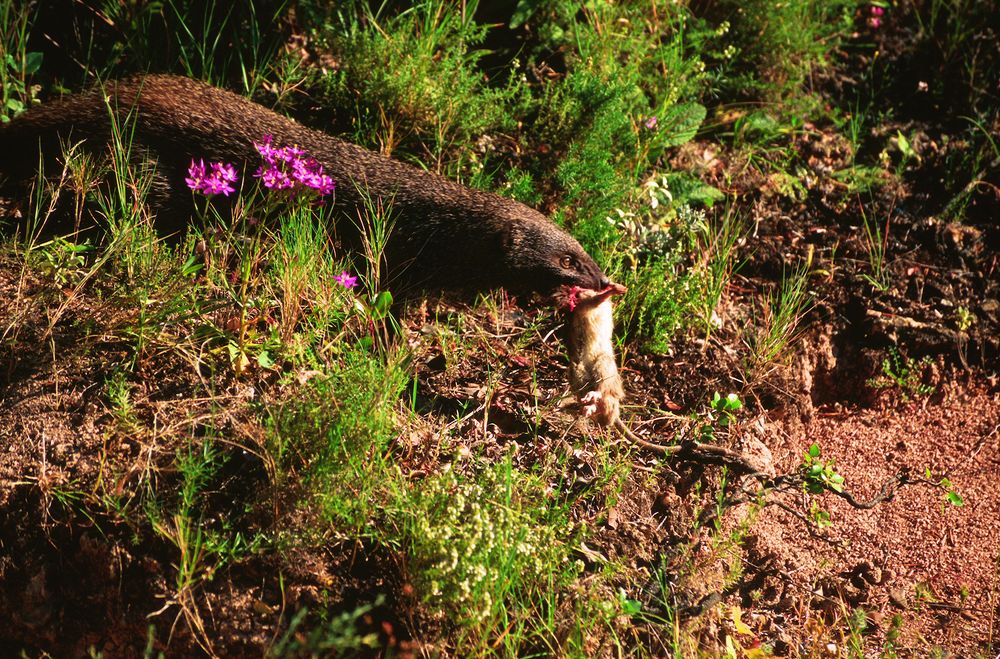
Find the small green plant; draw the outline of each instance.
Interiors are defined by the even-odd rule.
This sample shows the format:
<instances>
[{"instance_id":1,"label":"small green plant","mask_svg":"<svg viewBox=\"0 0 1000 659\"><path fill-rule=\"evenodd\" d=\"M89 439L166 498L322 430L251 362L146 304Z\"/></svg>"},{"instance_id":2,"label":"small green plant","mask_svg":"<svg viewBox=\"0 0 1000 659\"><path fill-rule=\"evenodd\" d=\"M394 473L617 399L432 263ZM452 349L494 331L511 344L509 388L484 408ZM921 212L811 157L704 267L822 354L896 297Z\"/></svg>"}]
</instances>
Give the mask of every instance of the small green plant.
<instances>
[{"instance_id":1,"label":"small green plant","mask_svg":"<svg viewBox=\"0 0 1000 659\"><path fill-rule=\"evenodd\" d=\"M898 656L897 651L897 643L902 632L903 623L903 619L902 615L897 613L892 618L886 630L883 646L883 656L892 659Z\"/></svg>"},{"instance_id":2,"label":"small green plant","mask_svg":"<svg viewBox=\"0 0 1000 659\"><path fill-rule=\"evenodd\" d=\"M721 320L718 315L717 311L732 277L740 265L736 260L736 252L746 235L746 225L743 217L731 208L725 211L714 230L704 234L702 248L698 251L703 255L701 264L704 274L703 287L701 293L701 320L705 330L706 337L715 329L721 326Z\"/></svg>"},{"instance_id":3,"label":"small green plant","mask_svg":"<svg viewBox=\"0 0 1000 659\"><path fill-rule=\"evenodd\" d=\"M960 332L965 332L969 330L976 321L976 317L966 306L958 305L955 312L956 322L956 326Z\"/></svg>"},{"instance_id":4,"label":"small green plant","mask_svg":"<svg viewBox=\"0 0 1000 659\"><path fill-rule=\"evenodd\" d=\"M545 609L551 603L538 595L565 578L567 520L559 506L554 508L543 499L544 483L517 470L507 461L486 469L471 481L449 469L401 493L396 515L403 523L415 576L427 602L449 613L466 629L468 647L484 649L496 642L504 642L504 636L510 628L520 629L522 635L536 635L546 643L552 643L554 631L545 627L552 612Z\"/></svg>"},{"instance_id":5,"label":"small green plant","mask_svg":"<svg viewBox=\"0 0 1000 659\"><path fill-rule=\"evenodd\" d=\"M946 476L937 481L937 487L941 489L944 502L956 507L964 506L964 500L958 492L953 483ZM930 468L925 468L925 475L928 481L934 482Z\"/></svg>"},{"instance_id":6,"label":"small green plant","mask_svg":"<svg viewBox=\"0 0 1000 659\"><path fill-rule=\"evenodd\" d=\"M847 623L848 633L846 641L848 656L858 659L865 659L865 647L864 636L869 625L866 611L863 608L859 607L851 611L847 619Z\"/></svg>"},{"instance_id":7,"label":"small green plant","mask_svg":"<svg viewBox=\"0 0 1000 659\"><path fill-rule=\"evenodd\" d=\"M384 605L385 601L384 595L379 595L372 603L358 605L355 609L337 614L329 619L308 629L308 608L301 609L292 617L284 634L267 652L267 657L277 659L284 657L323 656L346 656L370 650L376 650L382 647L382 642L376 632L361 633L359 629L374 610Z\"/></svg>"},{"instance_id":8,"label":"small green plant","mask_svg":"<svg viewBox=\"0 0 1000 659\"><path fill-rule=\"evenodd\" d=\"M820 494L828 490L843 493L845 478L837 472L833 460L824 460L821 455L820 445L813 443L806 452L800 470L802 477L802 484L804 491L810 494ZM813 498L810 502L809 518L820 528L829 527L832 523L830 514Z\"/></svg>"},{"instance_id":9,"label":"small green plant","mask_svg":"<svg viewBox=\"0 0 1000 659\"><path fill-rule=\"evenodd\" d=\"M62 237L57 237L36 247L35 251L41 259L41 270L57 285L61 287L72 287L77 285L86 277L88 270L86 266L87 256L95 250L88 240L80 244L74 243Z\"/></svg>"},{"instance_id":10,"label":"small green plant","mask_svg":"<svg viewBox=\"0 0 1000 659\"><path fill-rule=\"evenodd\" d=\"M186 450L179 450L175 462L182 479L176 510L172 513L152 502L147 506L147 514L155 533L175 547L177 559L173 566L176 571L173 587L174 591L173 599L167 606L178 606L178 617L183 616L196 640L207 652L212 653L212 645L199 610L196 592L204 582L211 580L215 569L208 547L200 513L205 486L218 468L218 456L212 441L206 440L197 447L192 440Z\"/></svg>"},{"instance_id":11,"label":"small green plant","mask_svg":"<svg viewBox=\"0 0 1000 659\"><path fill-rule=\"evenodd\" d=\"M724 397L718 392L714 392L710 406L711 407L710 418L716 421L722 427L727 427L736 421L735 413L744 407L736 393L730 393Z\"/></svg>"},{"instance_id":12,"label":"small green plant","mask_svg":"<svg viewBox=\"0 0 1000 659\"><path fill-rule=\"evenodd\" d=\"M896 131L896 135L889 138L886 146L878 153L878 162L884 170L891 171L894 176L899 177L903 175L910 163L915 161L919 163L920 159L909 140L900 131Z\"/></svg>"},{"instance_id":13,"label":"small green plant","mask_svg":"<svg viewBox=\"0 0 1000 659\"><path fill-rule=\"evenodd\" d=\"M808 283L811 263L805 261L789 273L783 273L782 280L777 290L768 294L763 303L759 326L748 335L748 342L750 350L749 362L752 369L760 369L779 360L789 345L794 342L800 331L799 326L808 306L810 298Z\"/></svg>"},{"instance_id":14,"label":"small green plant","mask_svg":"<svg viewBox=\"0 0 1000 659\"><path fill-rule=\"evenodd\" d=\"M710 231L705 211L693 208L686 203L676 204L667 176L653 176L642 186L639 198L645 202L633 211L616 210L605 220L619 232L620 237L614 249L615 259L612 276L629 288L616 310L624 336L642 341L647 349L657 352L667 352L671 340L678 331L696 322L701 313L702 295L707 278L703 261L690 264L693 254L699 253L699 236L707 235Z\"/></svg>"},{"instance_id":15,"label":"small green plant","mask_svg":"<svg viewBox=\"0 0 1000 659\"><path fill-rule=\"evenodd\" d=\"M827 490L831 490L843 493L845 478L836 471L834 460L824 460L821 455L821 449L819 445L814 443L809 447L804 456L803 462L800 468L803 476L803 487L809 494L819 494Z\"/></svg>"},{"instance_id":16,"label":"small green plant","mask_svg":"<svg viewBox=\"0 0 1000 659\"><path fill-rule=\"evenodd\" d=\"M508 85L487 85L476 64L488 53L481 46L488 28L474 21L476 2L461 6L440 0L421 0L397 12L389 4L341 3L332 9L319 4L311 11L326 13L322 20L337 29L317 30L315 36L341 58L338 72L323 79L333 107L356 107L355 141L377 148L384 154L395 154L403 142L415 137L424 141L423 147L410 150L431 160L425 163L429 169L454 175L478 174L483 166L481 159L469 158L469 150L455 150L457 144L468 144L499 129L508 130L515 124L510 108L523 93L515 75Z\"/></svg>"},{"instance_id":17,"label":"small green plant","mask_svg":"<svg viewBox=\"0 0 1000 659\"><path fill-rule=\"evenodd\" d=\"M699 435L701 442L714 442L717 430L728 428L737 421L736 413L742 408L743 404L735 392L724 396L715 391L709 403L709 410L703 415L704 419L700 426Z\"/></svg>"},{"instance_id":18,"label":"small green plant","mask_svg":"<svg viewBox=\"0 0 1000 659\"><path fill-rule=\"evenodd\" d=\"M808 512L809 518L818 528L822 529L832 526L832 521L830 513L820 505L818 501L814 499L810 501L809 514Z\"/></svg>"},{"instance_id":19,"label":"small green plant","mask_svg":"<svg viewBox=\"0 0 1000 659\"><path fill-rule=\"evenodd\" d=\"M889 234L889 215L886 216L884 230L873 218L869 218L862 206L861 212L865 236L865 244L869 268L869 274L863 275L864 279L870 283L877 291L886 291L889 286L889 275L886 262Z\"/></svg>"},{"instance_id":20,"label":"small green plant","mask_svg":"<svg viewBox=\"0 0 1000 659\"><path fill-rule=\"evenodd\" d=\"M935 390L934 386L923 382L924 376L932 361L930 357L926 356L919 360L903 355L896 346L890 346L888 350L889 354L881 363L881 374L868 380L866 384L877 389L892 389L898 391L902 402L908 402L915 398L926 396Z\"/></svg>"},{"instance_id":21,"label":"small green plant","mask_svg":"<svg viewBox=\"0 0 1000 659\"><path fill-rule=\"evenodd\" d=\"M120 369L115 369L107 381L107 393L112 413L122 428L130 428L136 425L135 409L132 401L131 392L132 385L129 381L127 371Z\"/></svg>"},{"instance_id":22,"label":"small green plant","mask_svg":"<svg viewBox=\"0 0 1000 659\"><path fill-rule=\"evenodd\" d=\"M295 396L269 408L264 422L268 432L267 450L276 465L275 477L280 484L297 475L309 488L309 504L328 523L345 533L360 534L379 518L399 475L393 468L391 449L397 404L408 382L403 353L399 350L371 351L356 343L347 342L331 346L321 339L304 354L306 362L315 372Z\"/></svg>"}]
</instances>

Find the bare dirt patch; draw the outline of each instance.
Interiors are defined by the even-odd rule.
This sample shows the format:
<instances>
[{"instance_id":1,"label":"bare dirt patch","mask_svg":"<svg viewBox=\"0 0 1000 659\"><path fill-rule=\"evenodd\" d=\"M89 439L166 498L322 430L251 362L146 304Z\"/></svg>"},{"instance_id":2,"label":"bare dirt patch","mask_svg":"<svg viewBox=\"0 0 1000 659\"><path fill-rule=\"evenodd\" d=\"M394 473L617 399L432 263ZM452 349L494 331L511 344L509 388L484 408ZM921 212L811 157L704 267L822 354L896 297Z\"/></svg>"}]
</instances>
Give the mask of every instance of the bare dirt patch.
<instances>
[{"instance_id":1,"label":"bare dirt patch","mask_svg":"<svg viewBox=\"0 0 1000 659\"><path fill-rule=\"evenodd\" d=\"M902 470L919 479L928 469L935 479L948 476L965 502L960 508L945 502L942 490L916 483L902 487L892 499L867 510L856 510L842 500L827 494L823 502L834 522L821 539L812 536L801 521L773 505L760 514L752 529L750 571L770 569L778 605L840 618L856 607L864 607L873 623L877 648L895 614L904 616L897 649L917 652L929 642L962 653L994 645L1000 590L1000 529L994 521L1000 516L1000 493L995 486L1000 475L1000 398L994 384L961 375L943 385L934 397L892 408L872 409L826 406L818 408L812 419L776 435L771 447L779 470L794 469L811 443L819 443L847 480L847 487L862 501L878 496L884 484ZM807 616L788 626L792 628L806 624Z\"/></svg>"}]
</instances>

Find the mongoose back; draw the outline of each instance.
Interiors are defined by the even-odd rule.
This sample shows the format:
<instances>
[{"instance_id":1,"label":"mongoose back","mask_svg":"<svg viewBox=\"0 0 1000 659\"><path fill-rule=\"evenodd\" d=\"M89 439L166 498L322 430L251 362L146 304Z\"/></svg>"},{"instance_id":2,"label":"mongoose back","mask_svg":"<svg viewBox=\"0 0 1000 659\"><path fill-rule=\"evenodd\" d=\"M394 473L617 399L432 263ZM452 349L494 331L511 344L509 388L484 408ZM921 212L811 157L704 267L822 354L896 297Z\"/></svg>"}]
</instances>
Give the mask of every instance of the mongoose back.
<instances>
[{"instance_id":1,"label":"mongoose back","mask_svg":"<svg viewBox=\"0 0 1000 659\"><path fill-rule=\"evenodd\" d=\"M111 134L110 104L121 123L131 116L134 120L134 143L156 159L158 176L167 184L168 196L162 203L163 225L177 230L176 218L190 217L192 195L183 182L192 158L235 163L250 175L261 161L254 145L270 134L276 146L297 145L317 160L336 181L335 205L354 218L368 199L391 206L393 224L384 255L390 278L423 288L484 290L498 287L549 294L565 286L603 290L610 282L579 243L537 211L515 201L467 187L304 126L236 94L180 76L150 75L121 80L35 108L0 128L0 172L14 179L30 177L37 167L39 147L49 159L59 154L61 141L85 141L89 150L105 149ZM351 222L340 221L336 229L350 241Z\"/></svg>"}]
</instances>

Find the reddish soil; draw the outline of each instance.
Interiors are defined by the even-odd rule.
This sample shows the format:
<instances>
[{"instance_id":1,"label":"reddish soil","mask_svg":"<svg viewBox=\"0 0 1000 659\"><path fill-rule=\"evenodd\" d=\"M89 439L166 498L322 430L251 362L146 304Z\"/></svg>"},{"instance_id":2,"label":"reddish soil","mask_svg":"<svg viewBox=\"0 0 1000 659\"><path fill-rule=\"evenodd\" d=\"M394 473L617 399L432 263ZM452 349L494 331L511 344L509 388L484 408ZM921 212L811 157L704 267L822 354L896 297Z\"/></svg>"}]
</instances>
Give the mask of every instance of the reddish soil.
<instances>
[{"instance_id":1,"label":"reddish soil","mask_svg":"<svg viewBox=\"0 0 1000 659\"><path fill-rule=\"evenodd\" d=\"M1000 544L1000 490L995 486L1000 473L1000 397L994 384L975 377L961 376L942 384L934 398L890 408L863 409L824 405L807 423L785 423L769 445L779 472L794 469L811 443L819 443L847 480L847 487L862 501L878 496L884 484L903 471L920 480L928 469L936 480L947 476L965 502L960 508L945 502L944 492L928 483L906 484L891 500L861 511L828 494L823 502L834 524L822 532L826 539L811 537L803 523L777 507L766 508L752 528L748 571L765 573L778 598L769 604L836 618L856 607L865 607L875 631L886 631L894 614L903 614L903 631L895 647L902 652L924 653L929 642L962 654L996 646L996 625L1000 611ZM788 638L808 638L808 614L795 621L786 615ZM785 495L779 498L793 507L802 496Z\"/></svg>"}]
</instances>

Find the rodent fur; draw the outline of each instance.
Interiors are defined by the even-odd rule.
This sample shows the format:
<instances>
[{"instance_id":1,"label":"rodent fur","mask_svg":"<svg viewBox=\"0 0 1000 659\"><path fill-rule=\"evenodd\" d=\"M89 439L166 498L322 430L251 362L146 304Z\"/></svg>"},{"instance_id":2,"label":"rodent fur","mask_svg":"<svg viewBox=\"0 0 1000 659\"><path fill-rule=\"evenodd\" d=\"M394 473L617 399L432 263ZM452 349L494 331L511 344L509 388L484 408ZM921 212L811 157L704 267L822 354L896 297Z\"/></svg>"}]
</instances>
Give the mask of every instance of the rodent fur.
<instances>
[{"instance_id":1,"label":"rodent fur","mask_svg":"<svg viewBox=\"0 0 1000 659\"><path fill-rule=\"evenodd\" d=\"M499 195L478 191L309 128L238 95L188 78L168 75L150 75L125 79L39 106L0 128L0 172L15 180L35 174L39 146L50 161L60 153L60 141L84 141L91 151L104 150L111 136L107 97L121 122L134 115L134 143L157 160L159 224L162 230L177 231L192 212L191 194L183 181L192 158L236 163L246 178L261 160L253 144L272 134L276 146L296 145L308 151L336 181L335 206L343 210L336 232L355 248L361 245L352 223L367 199L392 208L392 227L384 255L391 287L396 282L419 288L482 290L504 287L512 291L550 293L567 286L602 290L608 283L606 276L578 242L534 209Z\"/></svg>"},{"instance_id":2,"label":"rodent fur","mask_svg":"<svg viewBox=\"0 0 1000 659\"><path fill-rule=\"evenodd\" d=\"M569 378L571 388L584 407L584 414L604 426L615 425L619 421L621 401L624 397L624 388L617 368L613 343L613 316L612 297L625 291L624 287L612 283L604 290L582 290L577 292L575 308L571 311L568 322L567 343L570 361Z\"/></svg>"}]
</instances>

